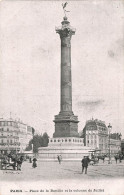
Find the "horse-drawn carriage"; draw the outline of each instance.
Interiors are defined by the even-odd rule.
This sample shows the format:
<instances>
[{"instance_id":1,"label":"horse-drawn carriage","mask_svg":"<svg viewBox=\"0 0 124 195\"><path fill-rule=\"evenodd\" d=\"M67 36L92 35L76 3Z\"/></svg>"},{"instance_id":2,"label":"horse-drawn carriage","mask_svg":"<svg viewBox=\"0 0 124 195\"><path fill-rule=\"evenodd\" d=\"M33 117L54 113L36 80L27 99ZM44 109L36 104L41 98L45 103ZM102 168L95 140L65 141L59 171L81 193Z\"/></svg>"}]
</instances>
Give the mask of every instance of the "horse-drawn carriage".
<instances>
[{"instance_id":1,"label":"horse-drawn carriage","mask_svg":"<svg viewBox=\"0 0 124 195\"><path fill-rule=\"evenodd\" d=\"M90 153L91 151L91 159L88 160L90 160L89 163L90 164L92 165L97 164L98 164L100 159L101 160L103 161L103 164L106 156L105 154L100 154L99 152L102 150L97 149L89 151ZM98 152L99 153L97 153L97 152Z\"/></svg>"},{"instance_id":2,"label":"horse-drawn carriage","mask_svg":"<svg viewBox=\"0 0 124 195\"><path fill-rule=\"evenodd\" d=\"M89 157L89 164L92 165L98 164L98 158L97 157L94 157L90 159Z\"/></svg>"},{"instance_id":3,"label":"horse-drawn carriage","mask_svg":"<svg viewBox=\"0 0 124 195\"><path fill-rule=\"evenodd\" d=\"M7 155L9 156L4 155L1 159L1 169L4 170L11 169L12 168L14 170L21 170L21 166L23 161L23 156L11 155Z\"/></svg>"}]
</instances>

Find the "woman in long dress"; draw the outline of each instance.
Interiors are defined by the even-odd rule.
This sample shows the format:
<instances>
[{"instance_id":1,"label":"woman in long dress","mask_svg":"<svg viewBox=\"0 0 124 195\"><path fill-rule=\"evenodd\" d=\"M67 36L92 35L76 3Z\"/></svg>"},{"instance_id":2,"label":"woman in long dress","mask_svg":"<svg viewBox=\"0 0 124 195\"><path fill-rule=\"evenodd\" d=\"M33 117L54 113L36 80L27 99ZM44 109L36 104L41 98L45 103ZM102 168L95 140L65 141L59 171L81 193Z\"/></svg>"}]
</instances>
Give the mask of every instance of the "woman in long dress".
<instances>
[{"instance_id":1,"label":"woman in long dress","mask_svg":"<svg viewBox=\"0 0 124 195\"><path fill-rule=\"evenodd\" d=\"M35 158L33 158L33 162L32 167L35 168L37 167L37 162L36 164L37 159Z\"/></svg>"}]
</instances>

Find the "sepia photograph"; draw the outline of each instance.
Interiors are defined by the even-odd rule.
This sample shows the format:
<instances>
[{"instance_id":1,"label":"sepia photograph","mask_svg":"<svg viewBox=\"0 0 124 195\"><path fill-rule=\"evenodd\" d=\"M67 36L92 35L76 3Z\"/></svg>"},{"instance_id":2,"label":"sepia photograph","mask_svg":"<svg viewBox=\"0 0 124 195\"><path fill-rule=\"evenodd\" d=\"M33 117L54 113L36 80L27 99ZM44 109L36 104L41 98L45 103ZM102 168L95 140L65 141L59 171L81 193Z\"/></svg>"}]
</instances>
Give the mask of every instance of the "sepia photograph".
<instances>
[{"instance_id":1,"label":"sepia photograph","mask_svg":"<svg viewBox=\"0 0 124 195\"><path fill-rule=\"evenodd\" d=\"M51 0L47 1L43 0L1 0L0 3L0 115L0 195L72 195L124 195L124 190L123 186L124 180L124 4L123 0L85 0L55 1Z\"/></svg>"}]
</instances>

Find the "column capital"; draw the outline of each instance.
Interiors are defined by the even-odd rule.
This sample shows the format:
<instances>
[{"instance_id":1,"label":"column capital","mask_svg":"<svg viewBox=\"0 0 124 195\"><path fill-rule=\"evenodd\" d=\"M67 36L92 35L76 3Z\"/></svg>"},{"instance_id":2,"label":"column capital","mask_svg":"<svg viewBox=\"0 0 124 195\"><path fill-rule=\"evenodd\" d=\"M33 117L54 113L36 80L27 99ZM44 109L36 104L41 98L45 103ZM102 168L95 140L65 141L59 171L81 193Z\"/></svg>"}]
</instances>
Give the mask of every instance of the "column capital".
<instances>
[{"instance_id":1,"label":"column capital","mask_svg":"<svg viewBox=\"0 0 124 195\"><path fill-rule=\"evenodd\" d=\"M67 37L71 38L71 36L75 34L76 30L76 29L71 26L69 20L68 22L67 17L62 18L65 19L61 22L62 24L62 26L58 27L55 28L57 34L58 33L60 36L60 38Z\"/></svg>"}]
</instances>

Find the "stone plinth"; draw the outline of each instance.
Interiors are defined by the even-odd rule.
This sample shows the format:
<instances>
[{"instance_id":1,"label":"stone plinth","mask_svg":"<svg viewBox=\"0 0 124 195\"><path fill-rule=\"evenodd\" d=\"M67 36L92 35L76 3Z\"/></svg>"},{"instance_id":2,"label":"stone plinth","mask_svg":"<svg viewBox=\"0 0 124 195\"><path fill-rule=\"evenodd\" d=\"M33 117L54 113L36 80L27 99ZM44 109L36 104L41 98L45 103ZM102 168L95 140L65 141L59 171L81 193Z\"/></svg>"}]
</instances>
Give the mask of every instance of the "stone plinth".
<instances>
[{"instance_id":1,"label":"stone plinth","mask_svg":"<svg viewBox=\"0 0 124 195\"><path fill-rule=\"evenodd\" d=\"M55 161L57 160L57 156L60 155L62 156L62 160L64 161L69 160L81 160L84 156L88 155L89 157L91 153L90 152L91 148L87 147L84 147L83 140L83 138L67 137L62 137L60 138L50 138L49 141L49 146L47 147L40 147L38 152L39 154L39 159L44 161L49 160Z\"/></svg>"},{"instance_id":2,"label":"stone plinth","mask_svg":"<svg viewBox=\"0 0 124 195\"><path fill-rule=\"evenodd\" d=\"M76 146L80 146L80 147L84 146L83 139L83 138L69 137L60 137L58 138L49 138L49 144L50 148L52 146L69 146L69 147L73 145Z\"/></svg>"}]
</instances>

